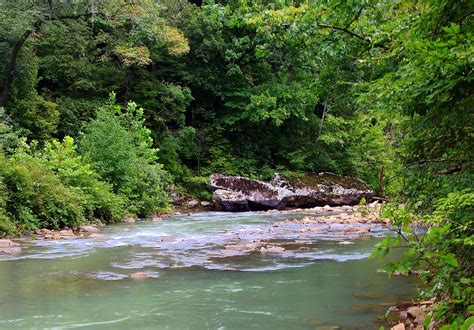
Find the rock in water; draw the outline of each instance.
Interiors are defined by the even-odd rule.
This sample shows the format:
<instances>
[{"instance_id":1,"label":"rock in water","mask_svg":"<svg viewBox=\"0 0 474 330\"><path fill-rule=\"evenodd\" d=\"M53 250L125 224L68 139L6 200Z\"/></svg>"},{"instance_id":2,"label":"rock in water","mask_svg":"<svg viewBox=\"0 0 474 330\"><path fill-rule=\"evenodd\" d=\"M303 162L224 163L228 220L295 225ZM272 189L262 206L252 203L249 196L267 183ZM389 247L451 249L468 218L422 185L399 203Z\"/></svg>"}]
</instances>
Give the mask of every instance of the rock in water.
<instances>
[{"instance_id":1,"label":"rock in water","mask_svg":"<svg viewBox=\"0 0 474 330\"><path fill-rule=\"evenodd\" d=\"M276 246L266 246L268 247L263 247L260 249L260 253L264 254L267 253L281 253L285 251L286 250L282 247Z\"/></svg>"},{"instance_id":2,"label":"rock in water","mask_svg":"<svg viewBox=\"0 0 474 330\"><path fill-rule=\"evenodd\" d=\"M95 227L97 226L92 225L87 225L83 226L80 226L79 229L80 232L87 232L85 233L95 232L99 231L99 228Z\"/></svg>"},{"instance_id":3,"label":"rock in water","mask_svg":"<svg viewBox=\"0 0 474 330\"><path fill-rule=\"evenodd\" d=\"M210 176L209 186L213 192L213 201L217 210L228 211L238 211L261 210L309 207L313 207L327 205L334 206L358 204L363 197L369 202L373 193L361 180L355 178L336 175L330 173L308 174L291 177L276 173L270 183L238 176L228 176L220 174L214 174Z\"/></svg>"},{"instance_id":4,"label":"rock in water","mask_svg":"<svg viewBox=\"0 0 474 330\"><path fill-rule=\"evenodd\" d=\"M130 277L131 279L136 280L144 280L150 277L148 275L146 272L137 272L130 275Z\"/></svg>"},{"instance_id":5,"label":"rock in water","mask_svg":"<svg viewBox=\"0 0 474 330\"><path fill-rule=\"evenodd\" d=\"M0 239L0 253L10 253L8 254L20 253L21 251L21 249L20 244L14 242L8 239Z\"/></svg>"},{"instance_id":6,"label":"rock in water","mask_svg":"<svg viewBox=\"0 0 474 330\"><path fill-rule=\"evenodd\" d=\"M91 238L103 238L107 237L107 235L99 233L92 233L86 237Z\"/></svg>"}]
</instances>

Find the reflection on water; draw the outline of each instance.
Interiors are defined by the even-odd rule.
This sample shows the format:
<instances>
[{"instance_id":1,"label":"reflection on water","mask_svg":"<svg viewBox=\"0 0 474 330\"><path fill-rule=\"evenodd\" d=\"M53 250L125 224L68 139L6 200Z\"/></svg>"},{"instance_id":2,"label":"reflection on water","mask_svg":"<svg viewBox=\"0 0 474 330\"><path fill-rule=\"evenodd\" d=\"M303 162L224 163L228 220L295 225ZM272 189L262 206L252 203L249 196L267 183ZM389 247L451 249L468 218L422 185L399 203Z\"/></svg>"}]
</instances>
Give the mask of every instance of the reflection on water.
<instances>
[{"instance_id":1,"label":"reflection on water","mask_svg":"<svg viewBox=\"0 0 474 330\"><path fill-rule=\"evenodd\" d=\"M413 282L405 278L388 279L386 275L376 271L379 264L367 257L385 230L380 227L371 231L371 236L347 238L322 232L305 233L301 223L275 227L273 223L291 216L284 213L269 214L259 213L223 213L213 212L170 218L159 223L147 222L113 226L104 230L106 238L53 241L38 240L26 243L21 255L0 255L0 328L75 328L80 327L109 329L142 328L196 329L205 328L240 329L244 328L301 329L338 325L344 328L376 329L381 325L377 321L389 304L414 294ZM251 248L262 242L276 242L287 250L274 253L260 253ZM132 280L129 275L136 272L146 272L149 278L143 281ZM339 244L342 240L354 244Z\"/></svg>"}]
</instances>

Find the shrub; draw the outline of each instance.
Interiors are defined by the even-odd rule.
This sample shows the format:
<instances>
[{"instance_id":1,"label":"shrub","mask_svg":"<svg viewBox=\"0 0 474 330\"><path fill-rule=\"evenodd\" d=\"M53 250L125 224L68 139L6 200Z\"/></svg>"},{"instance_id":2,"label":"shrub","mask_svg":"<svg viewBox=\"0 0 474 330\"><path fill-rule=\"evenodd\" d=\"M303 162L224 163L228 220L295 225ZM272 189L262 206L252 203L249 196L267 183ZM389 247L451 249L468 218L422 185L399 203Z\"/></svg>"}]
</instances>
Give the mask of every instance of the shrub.
<instances>
[{"instance_id":1,"label":"shrub","mask_svg":"<svg viewBox=\"0 0 474 330\"><path fill-rule=\"evenodd\" d=\"M67 226L76 226L85 222L83 205L84 203L83 196L77 191L64 186L58 176L56 175L44 165L33 158L12 158L8 159L0 155L0 172L3 176L3 180L7 193L2 195L7 196L5 206L6 213L11 220L17 225L20 232L24 230L34 230L42 227L57 229ZM10 232L12 227L8 227L6 231Z\"/></svg>"},{"instance_id":2,"label":"shrub","mask_svg":"<svg viewBox=\"0 0 474 330\"><path fill-rule=\"evenodd\" d=\"M11 221L7 215L6 207L8 198L6 186L4 185L2 176L0 176L0 239L2 233L11 234L13 234L15 229L14 223Z\"/></svg>"},{"instance_id":3,"label":"shrub","mask_svg":"<svg viewBox=\"0 0 474 330\"><path fill-rule=\"evenodd\" d=\"M85 216L90 220L97 218L109 222L117 221L121 219L124 212L123 208L124 200L123 196L117 195L112 192L112 187L109 183L101 181L99 175L92 169L90 164L84 161L82 157L77 152L73 138L66 136L62 143L56 140L51 141L46 143L44 150L36 155L39 160L60 177L61 181L67 186L77 190L82 194Z\"/></svg>"},{"instance_id":4,"label":"shrub","mask_svg":"<svg viewBox=\"0 0 474 330\"><path fill-rule=\"evenodd\" d=\"M144 126L143 109L137 107L135 103L129 103L125 111L115 104L115 97L113 93L109 102L98 111L97 118L89 123L80 142L80 150L87 160L91 162L93 169L112 185L115 192L124 195L128 201L128 211L139 216L146 216L160 209L166 208L170 203L165 191L169 181L169 176L163 169L161 165L155 163L157 150L152 147L151 131Z\"/></svg>"},{"instance_id":5,"label":"shrub","mask_svg":"<svg viewBox=\"0 0 474 330\"><path fill-rule=\"evenodd\" d=\"M207 186L209 181L209 177L207 176L204 177L200 176L192 176L184 179L183 185L187 192L194 198L202 200L212 200L212 194Z\"/></svg>"}]
</instances>

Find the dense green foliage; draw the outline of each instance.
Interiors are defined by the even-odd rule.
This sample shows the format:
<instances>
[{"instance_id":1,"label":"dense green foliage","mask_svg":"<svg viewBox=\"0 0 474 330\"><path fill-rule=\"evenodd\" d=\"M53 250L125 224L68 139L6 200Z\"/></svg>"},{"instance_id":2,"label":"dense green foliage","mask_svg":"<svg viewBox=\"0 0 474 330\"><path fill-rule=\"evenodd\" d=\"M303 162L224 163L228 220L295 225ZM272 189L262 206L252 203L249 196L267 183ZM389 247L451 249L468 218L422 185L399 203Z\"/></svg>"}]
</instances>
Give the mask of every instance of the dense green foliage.
<instances>
[{"instance_id":1,"label":"dense green foliage","mask_svg":"<svg viewBox=\"0 0 474 330\"><path fill-rule=\"evenodd\" d=\"M433 317L446 323L446 328L457 329L468 315L467 310L472 314L474 252L473 229L474 199L473 146L473 99L472 69L474 49L474 25L470 16L474 7L467 2L447 2L439 1L422 6L419 13L411 12L409 6L395 22L399 27L399 32L391 32L393 44L390 50L398 58L385 58L383 63L389 68L381 77L371 83L363 97L363 102L369 101L375 109L392 113L398 116L402 115L394 145L403 165L392 183L396 188L396 201L405 203L402 208L398 203L388 207L384 215L392 219L398 233L396 238L387 238L378 248L377 252L387 252L390 247L401 245L409 247L402 260L388 265L388 270L406 273L411 269L420 269L427 288L421 293L427 298L436 297L437 309ZM428 231L423 236L411 229L414 221L427 227Z\"/></svg>"},{"instance_id":2,"label":"dense green foliage","mask_svg":"<svg viewBox=\"0 0 474 330\"><path fill-rule=\"evenodd\" d=\"M115 105L115 100L113 96L108 104L99 110L96 118L89 123L80 142L82 154L92 163L92 169L113 186L114 192L127 198L128 211L139 216L147 216L158 209L166 207L168 200L165 190L168 179L166 173L160 164L155 164L156 158L156 150L152 146L151 131L144 126L143 109L137 107L135 103L128 103L123 113L120 106Z\"/></svg>"},{"instance_id":3,"label":"dense green foliage","mask_svg":"<svg viewBox=\"0 0 474 330\"><path fill-rule=\"evenodd\" d=\"M213 172L267 178L277 171L310 172L327 171L360 177L381 194L388 195L392 201L384 215L392 219L398 237L387 239L376 251L387 252L395 244L408 246L405 260L389 265L390 270L406 273L412 268L421 269L427 285L423 295L438 298L437 322L459 324L472 313L473 227L473 95L472 66L474 58L473 3L467 0L392 1L388 0L334 1L246 1L206 2L199 6L183 0L97 1L0 1L0 71L2 86L0 97L0 231L12 234L43 227L58 228L98 220L113 222L128 214L144 216L168 207L170 190L207 200L206 177ZM423 235L412 231L415 221L429 230Z\"/></svg>"}]
</instances>

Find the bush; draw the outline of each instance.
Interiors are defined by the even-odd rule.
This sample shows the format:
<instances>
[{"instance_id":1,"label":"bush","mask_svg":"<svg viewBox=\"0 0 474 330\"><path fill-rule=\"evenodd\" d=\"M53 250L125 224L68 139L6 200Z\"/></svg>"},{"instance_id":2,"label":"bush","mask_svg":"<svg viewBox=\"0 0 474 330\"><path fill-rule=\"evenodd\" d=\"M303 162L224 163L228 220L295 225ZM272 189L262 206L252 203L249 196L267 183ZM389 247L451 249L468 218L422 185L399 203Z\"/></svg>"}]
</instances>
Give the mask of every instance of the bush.
<instances>
[{"instance_id":1,"label":"bush","mask_svg":"<svg viewBox=\"0 0 474 330\"><path fill-rule=\"evenodd\" d=\"M77 190L81 193L84 202L83 207L84 207L85 215L88 220L100 219L109 222L115 222L122 218L124 211L124 200L123 196L117 195L112 192L112 186L108 183L100 181L99 175L91 169L91 165L84 161L82 157L77 152L73 138L66 136L62 143L56 140L51 141L46 143L44 150L36 155L39 160L60 177L61 181L67 186Z\"/></svg>"},{"instance_id":2,"label":"bush","mask_svg":"<svg viewBox=\"0 0 474 330\"><path fill-rule=\"evenodd\" d=\"M115 97L113 93L109 102L99 110L96 119L90 122L80 142L80 150L87 160L91 162L93 169L112 185L115 192L123 195L127 198L128 212L141 216L147 216L156 211L168 207L169 199L165 192L166 187L169 182L169 176L163 169L161 165L155 163L157 150L152 147L151 132L144 126L143 109L137 107L135 103L129 103L125 111L115 104Z\"/></svg>"},{"instance_id":3,"label":"bush","mask_svg":"<svg viewBox=\"0 0 474 330\"><path fill-rule=\"evenodd\" d=\"M8 218L6 208L8 196L6 187L3 182L3 178L4 177L0 176L0 239L1 237L1 233L12 234L14 233L15 229L14 223Z\"/></svg>"},{"instance_id":4,"label":"bush","mask_svg":"<svg viewBox=\"0 0 474 330\"><path fill-rule=\"evenodd\" d=\"M208 201L212 200L212 194L207 186L209 181L209 176L201 177L203 176L192 176L185 179L183 183L184 188L185 188L187 193L188 193L194 198L201 200L208 200Z\"/></svg>"},{"instance_id":5,"label":"bush","mask_svg":"<svg viewBox=\"0 0 474 330\"><path fill-rule=\"evenodd\" d=\"M3 180L7 193L1 194L6 197L5 209L10 221L1 221L7 224L6 232L11 232L10 222L15 223L20 231L44 228L58 229L67 226L76 226L85 222L83 205L85 201L81 193L63 185L59 178L44 165L33 158L6 158L0 155L0 172L3 176Z\"/></svg>"}]
</instances>

